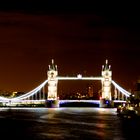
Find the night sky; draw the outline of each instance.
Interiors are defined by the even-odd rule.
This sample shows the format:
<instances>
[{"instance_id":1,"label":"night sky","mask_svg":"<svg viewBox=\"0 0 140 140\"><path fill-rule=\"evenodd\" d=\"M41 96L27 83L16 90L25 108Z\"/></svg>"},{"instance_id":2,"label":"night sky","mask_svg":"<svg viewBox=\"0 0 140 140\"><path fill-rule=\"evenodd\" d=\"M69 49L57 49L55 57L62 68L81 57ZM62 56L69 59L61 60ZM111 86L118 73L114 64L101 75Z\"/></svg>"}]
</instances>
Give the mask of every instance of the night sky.
<instances>
[{"instance_id":1,"label":"night sky","mask_svg":"<svg viewBox=\"0 0 140 140\"><path fill-rule=\"evenodd\" d=\"M24 5L19 7L7 8L1 6L0 15L0 90L17 91L24 91L26 92L31 90L37 86L47 78L47 70L52 58L58 66L59 74L61 76L75 76L80 73L86 76L100 76L102 66L107 58L111 65L113 73L112 79L126 89L133 89L135 84L140 77L140 30L139 13L124 11L126 12L110 11L105 11L105 9L94 8L97 6L86 8L79 8L67 6L58 8L56 8L57 4L54 7L44 6L40 8L31 8L31 5L27 6Z\"/></svg>"}]
</instances>

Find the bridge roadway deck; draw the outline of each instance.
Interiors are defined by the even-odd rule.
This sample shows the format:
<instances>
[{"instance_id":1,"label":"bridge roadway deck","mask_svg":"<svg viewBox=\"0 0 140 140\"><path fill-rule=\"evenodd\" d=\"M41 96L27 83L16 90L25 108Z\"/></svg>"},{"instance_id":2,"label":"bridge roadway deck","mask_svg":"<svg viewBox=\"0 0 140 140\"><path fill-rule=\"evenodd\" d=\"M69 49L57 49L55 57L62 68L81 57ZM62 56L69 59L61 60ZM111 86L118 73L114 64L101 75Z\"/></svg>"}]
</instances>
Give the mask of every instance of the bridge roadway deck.
<instances>
[{"instance_id":1,"label":"bridge roadway deck","mask_svg":"<svg viewBox=\"0 0 140 140\"><path fill-rule=\"evenodd\" d=\"M100 102L100 100L59 100L59 103L64 103L68 102L66 103L75 102L82 102L85 103L83 102L87 103L89 102L90 103L94 103L99 104ZM21 103L26 102L34 102L39 103L47 101L45 100L14 100L11 102L10 98L9 100L11 103L14 102L23 102ZM113 100L114 103L124 103L127 101L119 100ZM3 102L8 102L8 100L6 101ZM0 101L1 102L2 102L4 101Z\"/></svg>"}]
</instances>

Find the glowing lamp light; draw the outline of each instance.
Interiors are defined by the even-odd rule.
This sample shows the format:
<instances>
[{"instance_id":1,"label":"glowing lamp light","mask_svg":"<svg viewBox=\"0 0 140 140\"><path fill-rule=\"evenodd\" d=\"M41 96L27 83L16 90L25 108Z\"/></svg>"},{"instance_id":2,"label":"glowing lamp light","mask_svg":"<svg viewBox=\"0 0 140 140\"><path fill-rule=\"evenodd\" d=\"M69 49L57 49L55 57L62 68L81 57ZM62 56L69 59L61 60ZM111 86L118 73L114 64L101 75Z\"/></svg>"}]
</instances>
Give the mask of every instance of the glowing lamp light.
<instances>
[{"instance_id":1,"label":"glowing lamp light","mask_svg":"<svg viewBox=\"0 0 140 140\"><path fill-rule=\"evenodd\" d=\"M110 101L106 100L106 104L109 104L109 102Z\"/></svg>"},{"instance_id":2,"label":"glowing lamp light","mask_svg":"<svg viewBox=\"0 0 140 140\"><path fill-rule=\"evenodd\" d=\"M80 75L79 73L77 76L78 79L81 79L82 77L81 73Z\"/></svg>"}]
</instances>

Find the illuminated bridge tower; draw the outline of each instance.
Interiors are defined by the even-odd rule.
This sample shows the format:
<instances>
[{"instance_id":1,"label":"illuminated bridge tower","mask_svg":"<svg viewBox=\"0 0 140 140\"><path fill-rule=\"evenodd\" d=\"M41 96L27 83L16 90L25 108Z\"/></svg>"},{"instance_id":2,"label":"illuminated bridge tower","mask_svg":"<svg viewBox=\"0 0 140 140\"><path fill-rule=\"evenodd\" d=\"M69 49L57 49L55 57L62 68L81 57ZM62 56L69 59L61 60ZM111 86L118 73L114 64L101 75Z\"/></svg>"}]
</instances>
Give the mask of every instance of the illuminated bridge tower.
<instances>
[{"instance_id":1,"label":"illuminated bridge tower","mask_svg":"<svg viewBox=\"0 0 140 140\"><path fill-rule=\"evenodd\" d=\"M57 65L54 65L54 61L52 58L52 63L53 64L49 65L49 69L47 74L48 76L48 91L47 102L47 106L50 107L56 107L57 105L57 86L58 82L57 78L56 78L58 74Z\"/></svg>"},{"instance_id":2,"label":"illuminated bridge tower","mask_svg":"<svg viewBox=\"0 0 140 140\"><path fill-rule=\"evenodd\" d=\"M111 93L111 88L112 74L111 67L112 66L108 65L108 61L107 59L105 65L102 66L102 79L103 77L102 82L102 99L109 100L111 101L112 100Z\"/></svg>"}]
</instances>

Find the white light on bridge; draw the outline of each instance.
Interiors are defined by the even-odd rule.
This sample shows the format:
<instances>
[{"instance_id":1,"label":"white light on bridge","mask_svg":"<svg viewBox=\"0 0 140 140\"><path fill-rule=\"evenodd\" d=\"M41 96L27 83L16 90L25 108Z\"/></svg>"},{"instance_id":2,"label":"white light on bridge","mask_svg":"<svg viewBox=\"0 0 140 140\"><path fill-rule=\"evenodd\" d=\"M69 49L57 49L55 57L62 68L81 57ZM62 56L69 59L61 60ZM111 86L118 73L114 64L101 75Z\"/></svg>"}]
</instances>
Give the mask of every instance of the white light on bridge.
<instances>
[{"instance_id":1,"label":"white light on bridge","mask_svg":"<svg viewBox=\"0 0 140 140\"><path fill-rule=\"evenodd\" d=\"M81 73L80 75L79 73L77 76L78 79L81 79L82 77Z\"/></svg>"}]
</instances>

